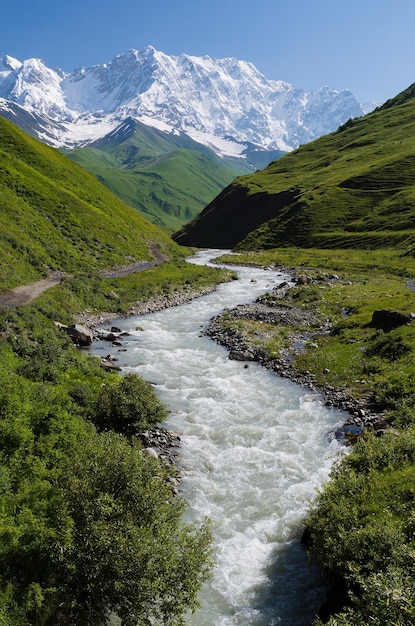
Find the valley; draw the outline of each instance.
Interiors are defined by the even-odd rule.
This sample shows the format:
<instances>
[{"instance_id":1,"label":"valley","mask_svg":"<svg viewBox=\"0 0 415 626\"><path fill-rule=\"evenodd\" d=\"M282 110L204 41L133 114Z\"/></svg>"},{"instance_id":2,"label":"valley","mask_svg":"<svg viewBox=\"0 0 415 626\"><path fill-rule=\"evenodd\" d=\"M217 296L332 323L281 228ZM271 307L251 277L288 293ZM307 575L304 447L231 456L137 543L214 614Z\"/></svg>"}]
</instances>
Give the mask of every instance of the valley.
<instances>
[{"instance_id":1,"label":"valley","mask_svg":"<svg viewBox=\"0 0 415 626\"><path fill-rule=\"evenodd\" d=\"M233 58L215 59L210 57L170 56L148 45L142 51L132 50L118 55L109 63L76 69L67 73L48 68L41 59L18 60L8 55L0 60L0 113L29 134L59 149L88 170L120 198L147 219L172 233L193 218L237 176L261 169L298 146L335 129L349 119L363 114L367 110L349 91L339 92L326 86L308 93L284 81L267 80L253 64Z\"/></svg>"},{"instance_id":2,"label":"valley","mask_svg":"<svg viewBox=\"0 0 415 626\"><path fill-rule=\"evenodd\" d=\"M111 64L112 88L107 80L109 67L82 68L72 74L56 73L37 60L2 60L0 136L0 433L2 489L0 495L0 619L11 626L81 624L97 626L119 617L126 626L146 623L267 624L285 619L290 626L326 623L330 626L412 624L415 620L413 551L415 439L415 272L414 85L365 116L351 94L325 89L308 95L281 81L267 81L252 65L232 59L169 57L151 47L116 57ZM124 372L105 372L99 361L73 345L60 328L81 319L91 325L115 318L128 332L123 346L111 345ZM146 433L167 422L185 440L178 465L165 465L146 449ZM334 605L326 606L314 620L327 592L325 584L309 584L310 570L299 542L303 526L313 574L323 571L334 585ZM198 248L214 248L219 261L210 264L210 251L199 252L190 264L187 259ZM284 121L275 116L289 101L294 107ZM221 85L222 97L211 101L211 85ZM34 75L48 89L31 91ZM319 122L326 108L335 113L325 125ZM298 580L308 590L300 606ZM256 110L245 110L255 90ZM170 88L160 95L158 77ZM183 471L183 497L177 497ZM197 100L198 111L184 105Z\"/></svg>"}]
</instances>

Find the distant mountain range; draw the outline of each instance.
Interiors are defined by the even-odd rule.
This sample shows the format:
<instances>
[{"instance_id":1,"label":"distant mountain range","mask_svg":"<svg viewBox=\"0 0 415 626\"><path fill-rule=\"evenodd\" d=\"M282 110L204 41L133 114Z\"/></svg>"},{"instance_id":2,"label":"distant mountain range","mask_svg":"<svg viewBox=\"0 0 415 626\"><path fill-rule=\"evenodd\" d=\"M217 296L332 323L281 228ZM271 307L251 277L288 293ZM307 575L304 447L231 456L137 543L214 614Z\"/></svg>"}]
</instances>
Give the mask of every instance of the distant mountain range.
<instances>
[{"instance_id":1,"label":"distant mountain range","mask_svg":"<svg viewBox=\"0 0 415 626\"><path fill-rule=\"evenodd\" d=\"M222 155L243 157L250 143L264 150L289 151L335 129L350 118L362 115L367 111L349 91L340 92L326 87L307 93L286 82L267 79L250 63L233 58L217 59L185 55L169 56L149 46L139 52L134 50L118 55L108 64L76 69L70 73L48 68L42 60L33 58L21 62L8 56L0 60L0 109L5 116L22 116L40 138L56 147L84 146L111 133L128 117L168 133L184 133Z\"/></svg>"},{"instance_id":2,"label":"distant mountain range","mask_svg":"<svg viewBox=\"0 0 415 626\"><path fill-rule=\"evenodd\" d=\"M271 164L263 170L237 179L225 189L192 221L172 237L179 243L188 246L246 249L274 248L288 246L323 248L400 248L403 253L415 255L415 147L413 139L415 132L415 83L408 89L367 115L347 122L334 132L299 148Z\"/></svg>"},{"instance_id":3,"label":"distant mountain range","mask_svg":"<svg viewBox=\"0 0 415 626\"><path fill-rule=\"evenodd\" d=\"M124 193L124 200L161 225L174 230L197 213L227 184L237 175L263 167L283 154L335 129L347 120L365 114L367 107L359 103L350 91L339 92L326 86L308 93L286 82L267 79L250 63L233 58L217 59L185 55L169 56L149 46L139 52L134 49L116 56L110 63L77 69L70 73L48 68L40 59L33 58L21 62L9 56L0 59L0 114L12 121L28 133L55 147L63 149L91 148L95 151L88 156L72 155L117 194ZM175 161L177 149L193 150L189 171L194 170L194 182L183 197ZM201 170L195 162L198 151L214 166L206 173L210 181L199 194L195 189ZM121 191L114 177L114 169L125 174L139 173L141 182L138 187L131 178ZM168 156L171 166L159 175L159 160ZM174 189L175 200L171 204L166 200L167 188ZM140 134L139 142L132 139L136 129ZM140 187L145 178L145 185L140 197ZM166 146L161 148L161 136Z\"/></svg>"}]
</instances>

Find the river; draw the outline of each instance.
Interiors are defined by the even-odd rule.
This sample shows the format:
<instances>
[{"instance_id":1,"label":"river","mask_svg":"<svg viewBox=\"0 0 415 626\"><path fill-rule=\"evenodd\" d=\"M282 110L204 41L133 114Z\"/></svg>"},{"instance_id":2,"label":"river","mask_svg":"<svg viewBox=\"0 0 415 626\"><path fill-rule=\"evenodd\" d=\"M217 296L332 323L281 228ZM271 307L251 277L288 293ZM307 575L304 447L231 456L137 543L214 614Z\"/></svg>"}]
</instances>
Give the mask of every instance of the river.
<instances>
[{"instance_id":1,"label":"river","mask_svg":"<svg viewBox=\"0 0 415 626\"><path fill-rule=\"evenodd\" d=\"M300 541L302 524L317 488L324 483L340 447L332 433L345 421L344 412L324 407L316 394L270 372L256 363L245 363L229 360L227 350L202 334L210 318L226 308L249 302L289 277L277 271L233 266L240 280L220 285L215 292L184 305L142 316L117 320L116 325L129 333L118 356L123 372L135 372L153 385L171 412L165 427L178 431L182 439L180 458L183 474L181 489L189 503L188 520L197 522L207 515L213 522L216 562L214 579L205 586L200 596L202 608L188 617L188 626L309 626L324 597L323 583L319 570L310 564ZM202 251L190 260L194 263L205 264L220 251ZM109 343L97 342L93 352L102 356Z\"/></svg>"}]
</instances>

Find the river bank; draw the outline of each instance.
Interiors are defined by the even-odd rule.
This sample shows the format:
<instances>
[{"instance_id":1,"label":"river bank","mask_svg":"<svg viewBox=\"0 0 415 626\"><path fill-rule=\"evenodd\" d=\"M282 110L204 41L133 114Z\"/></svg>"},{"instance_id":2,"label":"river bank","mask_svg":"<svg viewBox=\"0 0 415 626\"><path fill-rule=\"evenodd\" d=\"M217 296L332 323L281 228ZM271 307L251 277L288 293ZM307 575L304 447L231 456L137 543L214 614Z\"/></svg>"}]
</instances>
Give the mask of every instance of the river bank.
<instances>
[{"instance_id":1,"label":"river bank","mask_svg":"<svg viewBox=\"0 0 415 626\"><path fill-rule=\"evenodd\" d=\"M236 270L240 279L218 285L212 293L181 306L171 306L152 314L112 319L100 327L108 334L117 327L121 346L104 339L92 344L91 353L102 358L112 351L123 373L135 373L154 386L159 397L170 410L169 417L163 425L181 436L177 462L182 472L182 480L178 489L189 504L189 518L196 522L207 517L212 521L217 562L214 579L205 587L201 598L202 608L188 623L200 626L231 626L236 620L242 625L268 626L279 621L297 626L308 626L325 598L320 575L309 562L300 541L309 501L327 477L333 462L341 447L332 435L343 422L343 412L322 407L316 395L271 372L257 362L247 367L228 358L228 351L203 334L212 318L226 309L248 303L291 277L277 269L269 270L241 267ZM206 252L199 255L199 263L209 261L213 254Z\"/></svg>"},{"instance_id":2,"label":"river bank","mask_svg":"<svg viewBox=\"0 0 415 626\"><path fill-rule=\"evenodd\" d=\"M223 313L213 317L203 332L216 342L229 350L229 358L244 361L256 361L275 374L307 388L320 395L325 406L337 408L349 414L348 418L336 434L339 440L350 441L367 429L375 429L380 435L389 425L383 415L374 410L370 394L360 398L354 397L344 389L327 384L323 385L317 383L315 373L300 371L295 365L295 356L306 349L306 343L311 344L313 339L329 334L333 327L328 319L318 325L318 318L311 308L289 305L285 303L287 292L292 284L284 281L273 292L278 295L277 301L271 302L265 295L259 297L254 303L241 305L226 311L226 316L235 320L251 320L285 326L290 325L290 344L282 350L280 359L270 355L264 348L250 341L245 334L233 328L224 328L221 323ZM118 314L102 312L96 315L87 310L77 316L77 322L84 325L91 330L96 341L107 336L114 339L117 348L122 342L122 334L110 333L112 327L103 331L103 325L116 323L117 319L148 314L185 304L195 299L213 292L217 286L213 285L202 289L185 288L141 302L136 302L127 313ZM162 454L171 462L175 455L176 442L171 446L157 445L157 436L155 436L155 448L162 448ZM299 271L291 269L293 281L299 283L303 280ZM114 363L115 359L107 361L109 368L119 369ZM303 332L306 326L310 327L310 332ZM286 272L286 268L273 268Z\"/></svg>"},{"instance_id":3,"label":"river bank","mask_svg":"<svg viewBox=\"0 0 415 626\"><path fill-rule=\"evenodd\" d=\"M194 299L208 294L212 292L216 289L216 284L198 289L184 287L168 294L164 294L144 301L138 301L130 308L128 312L119 313L107 312L93 313L89 310L84 310L76 316L76 322L84 325L91 330L97 335L97 327L115 320L121 318L143 315L182 305L192 301Z\"/></svg>"},{"instance_id":4,"label":"river bank","mask_svg":"<svg viewBox=\"0 0 415 626\"><path fill-rule=\"evenodd\" d=\"M329 384L321 385L316 382L316 375L309 371L300 371L295 364L295 356L307 349L306 344L315 350L318 346L312 342L332 332L332 323L327 319L322 322L312 309L287 303L289 299L286 294L290 287L289 283L284 283L275 291L279 294L276 300L260 297L252 304L239 306L213 318L205 331L206 335L229 350L229 358L247 362L256 361L279 376L286 378L319 394L323 399L324 405L341 409L350 415L335 435L340 439L352 440L366 429L373 429L380 434L389 426L383 414L376 411L373 406L372 398L370 393L358 399L342 387L335 387ZM256 332L255 341L246 333L238 329L238 323L242 320L289 327L289 345L283 348L279 358L272 355L262 346L260 333ZM227 320L226 326L222 324L225 315ZM234 324L229 327L230 319ZM309 331L303 330L309 326ZM264 330L264 336L269 332Z\"/></svg>"}]
</instances>

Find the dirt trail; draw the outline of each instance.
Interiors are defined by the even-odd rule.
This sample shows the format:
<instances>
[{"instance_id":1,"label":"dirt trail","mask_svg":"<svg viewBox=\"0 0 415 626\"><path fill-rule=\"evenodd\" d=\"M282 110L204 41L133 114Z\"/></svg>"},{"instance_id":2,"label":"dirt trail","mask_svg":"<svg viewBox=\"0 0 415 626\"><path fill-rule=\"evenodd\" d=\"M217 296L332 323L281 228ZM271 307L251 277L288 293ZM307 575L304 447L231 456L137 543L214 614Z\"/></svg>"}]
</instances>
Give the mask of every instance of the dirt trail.
<instances>
[{"instance_id":1,"label":"dirt trail","mask_svg":"<svg viewBox=\"0 0 415 626\"><path fill-rule=\"evenodd\" d=\"M48 289L60 283L62 276L55 276L9 290L0 296L0 307L7 308L13 308L28 303Z\"/></svg>"},{"instance_id":2,"label":"dirt trail","mask_svg":"<svg viewBox=\"0 0 415 626\"><path fill-rule=\"evenodd\" d=\"M0 308L12 308L26 304L40 295L48 289L60 283L65 274L57 271L54 275L36 282L14 288L7 291L0 295ZM138 272L143 271L164 262L165 258L155 247L152 247L152 251L155 256L155 261L138 261L127 266L112 270L102 270L100 273L101 276L109 278L119 277Z\"/></svg>"}]
</instances>

